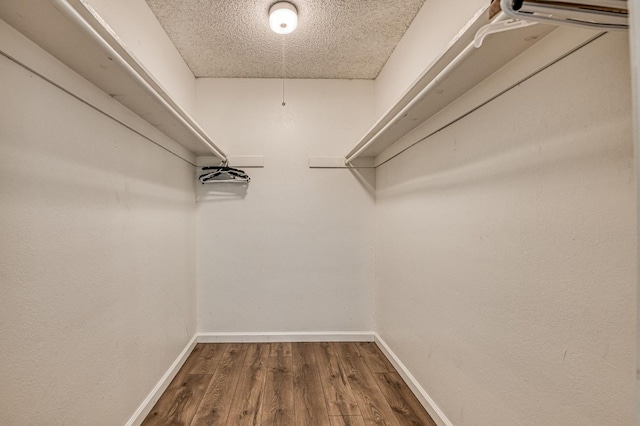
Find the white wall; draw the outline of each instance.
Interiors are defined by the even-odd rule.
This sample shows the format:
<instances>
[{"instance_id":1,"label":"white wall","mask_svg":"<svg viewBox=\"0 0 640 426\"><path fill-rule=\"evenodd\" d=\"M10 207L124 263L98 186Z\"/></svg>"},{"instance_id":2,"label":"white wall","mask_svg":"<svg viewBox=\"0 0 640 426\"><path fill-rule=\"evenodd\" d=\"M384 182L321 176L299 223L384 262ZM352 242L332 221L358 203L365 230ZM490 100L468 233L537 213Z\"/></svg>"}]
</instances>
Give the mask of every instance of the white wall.
<instances>
[{"instance_id":1,"label":"white wall","mask_svg":"<svg viewBox=\"0 0 640 426\"><path fill-rule=\"evenodd\" d=\"M636 168L640 161L640 0L632 0L628 3L631 10L631 27L629 33L629 38L631 45L631 59L633 92L634 130L634 144L635 160ZM637 324L636 328L638 345L636 352L636 377L637 381L636 392L636 424L640 426L640 315L637 315ZM640 175L636 170L636 190L639 194L640 184ZM637 299L640 304L640 282L637 294ZM636 211L638 218L637 223L640 224L640 212Z\"/></svg>"},{"instance_id":2,"label":"white wall","mask_svg":"<svg viewBox=\"0 0 640 426\"><path fill-rule=\"evenodd\" d=\"M625 32L605 36L377 169L376 313L378 331L454 425L631 425L634 419L636 282L636 195L634 183L627 45Z\"/></svg>"},{"instance_id":3,"label":"white wall","mask_svg":"<svg viewBox=\"0 0 640 426\"><path fill-rule=\"evenodd\" d=\"M195 202L192 166L0 55L0 92L4 98L0 105L0 321L0 425L53 424L74 425L87 424L124 425L195 333ZM116 116L125 116L148 137L163 138L148 125L64 67L34 47L19 52L38 52L43 72L55 74L63 81L73 82L93 100L104 104ZM3 32L4 43L9 40L9 32Z\"/></svg>"},{"instance_id":4,"label":"white wall","mask_svg":"<svg viewBox=\"0 0 640 426\"><path fill-rule=\"evenodd\" d=\"M432 62L437 59L460 29L482 8L488 6L489 0L467 0L463 2L456 2L455 7L451 7L451 0L427 0L388 60L375 81L376 111L376 117L383 115L404 93L409 87Z\"/></svg>"},{"instance_id":5,"label":"white wall","mask_svg":"<svg viewBox=\"0 0 640 426\"><path fill-rule=\"evenodd\" d=\"M373 81L287 80L286 108L281 106L281 80L230 79L198 79L197 84L197 120L216 140L224 140L233 150L229 155L265 155L265 169L247 169L252 179L245 195L238 186L212 185L198 186L198 225L198 328L200 332L352 331L373 330L374 237L373 233L374 197L347 169L308 169L308 156L343 156L373 121ZM371 179L374 173L370 168L366 173Z\"/></svg>"},{"instance_id":6,"label":"white wall","mask_svg":"<svg viewBox=\"0 0 640 426\"><path fill-rule=\"evenodd\" d=\"M180 106L190 115L194 116L195 88L195 79L192 73L147 4L144 0L89 0L88 2L109 25L129 49Z\"/></svg>"}]
</instances>

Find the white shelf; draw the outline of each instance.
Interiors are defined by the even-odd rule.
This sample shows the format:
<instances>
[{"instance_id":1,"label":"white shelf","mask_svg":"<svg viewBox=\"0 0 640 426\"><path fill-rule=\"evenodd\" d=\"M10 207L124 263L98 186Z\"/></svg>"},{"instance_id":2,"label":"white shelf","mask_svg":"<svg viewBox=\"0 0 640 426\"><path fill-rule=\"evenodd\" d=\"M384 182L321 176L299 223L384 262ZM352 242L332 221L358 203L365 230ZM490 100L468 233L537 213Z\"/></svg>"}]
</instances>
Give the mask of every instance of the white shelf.
<instances>
[{"instance_id":1,"label":"white shelf","mask_svg":"<svg viewBox=\"0 0 640 426\"><path fill-rule=\"evenodd\" d=\"M97 14L82 0L59 1L25 0L11 0L0 3L0 17L53 56L195 155L215 155L220 158L226 157L197 124L168 94Z\"/></svg>"},{"instance_id":2,"label":"white shelf","mask_svg":"<svg viewBox=\"0 0 640 426\"><path fill-rule=\"evenodd\" d=\"M490 35L485 39L481 48L469 47L479 29L490 22L483 8L453 39L445 50L420 76L403 95L370 129L345 158L370 157L377 156L421 124L442 110L525 51L539 42L552 32L557 26L540 24ZM461 56L464 50L469 51Z\"/></svg>"}]
</instances>

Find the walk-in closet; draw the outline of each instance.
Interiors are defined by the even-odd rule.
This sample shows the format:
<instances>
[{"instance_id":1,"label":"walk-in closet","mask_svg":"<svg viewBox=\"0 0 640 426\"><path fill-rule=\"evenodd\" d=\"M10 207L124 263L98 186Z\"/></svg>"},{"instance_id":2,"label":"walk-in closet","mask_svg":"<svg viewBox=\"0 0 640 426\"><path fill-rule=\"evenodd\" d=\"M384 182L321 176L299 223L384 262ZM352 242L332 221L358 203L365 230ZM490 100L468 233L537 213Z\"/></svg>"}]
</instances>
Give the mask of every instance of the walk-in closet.
<instances>
[{"instance_id":1,"label":"walk-in closet","mask_svg":"<svg viewBox=\"0 0 640 426\"><path fill-rule=\"evenodd\" d=\"M234 0L0 0L0 425L243 425L636 426L638 400L638 215L637 156L640 95L640 0Z\"/></svg>"}]
</instances>

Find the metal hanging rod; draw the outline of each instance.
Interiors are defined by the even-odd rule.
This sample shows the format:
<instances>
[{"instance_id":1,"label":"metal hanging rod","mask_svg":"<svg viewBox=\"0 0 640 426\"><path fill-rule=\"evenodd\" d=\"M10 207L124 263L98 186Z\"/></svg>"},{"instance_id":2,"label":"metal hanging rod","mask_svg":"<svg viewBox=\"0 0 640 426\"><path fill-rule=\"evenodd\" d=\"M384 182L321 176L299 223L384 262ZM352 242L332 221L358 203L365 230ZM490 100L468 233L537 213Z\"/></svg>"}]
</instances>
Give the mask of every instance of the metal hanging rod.
<instances>
[{"instance_id":1,"label":"metal hanging rod","mask_svg":"<svg viewBox=\"0 0 640 426\"><path fill-rule=\"evenodd\" d=\"M540 0L501 0L501 10L510 17L532 21L544 22L559 25L566 25L609 30L628 30L628 9L627 0L576 0L562 1Z\"/></svg>"}]
</instances>

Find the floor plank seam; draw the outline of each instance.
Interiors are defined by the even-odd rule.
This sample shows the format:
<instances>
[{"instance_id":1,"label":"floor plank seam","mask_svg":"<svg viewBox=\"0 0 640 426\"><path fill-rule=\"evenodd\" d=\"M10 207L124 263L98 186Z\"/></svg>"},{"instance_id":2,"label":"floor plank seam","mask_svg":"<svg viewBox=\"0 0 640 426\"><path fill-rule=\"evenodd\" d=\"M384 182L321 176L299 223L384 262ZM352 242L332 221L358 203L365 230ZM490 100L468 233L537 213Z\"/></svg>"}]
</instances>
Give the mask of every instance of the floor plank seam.
<instances>
[{"instance_id":1,"label":"floor plank seam","mask_svg":"<svg viewBox=\"0 0 640 426\"><path fill-rule=\"evenodd\" d=\"M436 425L394 367L374 343L338 342L289 343L285 342L239 343L197 344L165 391L144 420L143 425L179 424L197 426L201 425L260 426L284 425L299 426L357 426L380 424L396 426L415 425L432 426Z\"/></svg>"}]
</instances>

